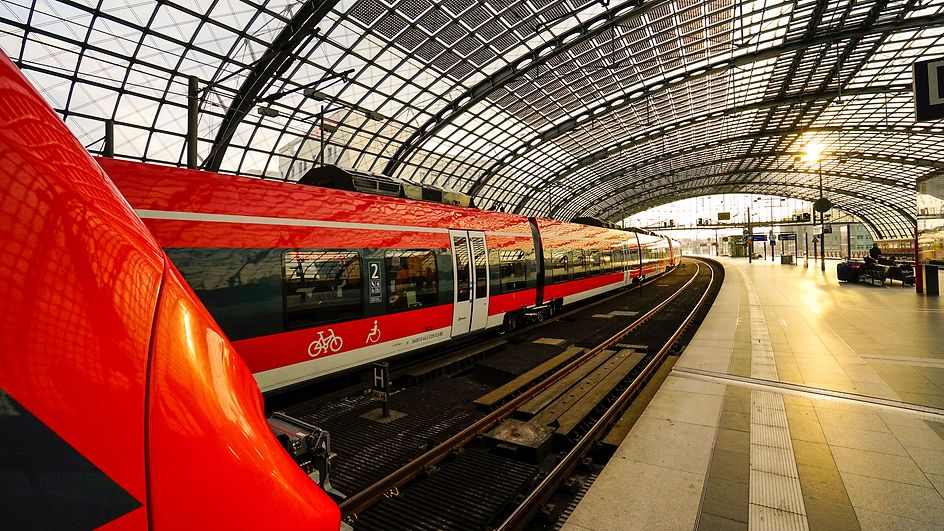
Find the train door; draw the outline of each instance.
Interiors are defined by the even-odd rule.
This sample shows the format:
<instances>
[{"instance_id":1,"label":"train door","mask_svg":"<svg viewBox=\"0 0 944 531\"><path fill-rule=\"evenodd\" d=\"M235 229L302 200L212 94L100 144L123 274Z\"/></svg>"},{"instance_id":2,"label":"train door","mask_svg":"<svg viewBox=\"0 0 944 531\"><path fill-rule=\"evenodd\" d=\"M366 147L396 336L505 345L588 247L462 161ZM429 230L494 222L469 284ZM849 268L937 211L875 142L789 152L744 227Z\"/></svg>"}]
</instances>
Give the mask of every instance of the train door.
<instances>
[{"instance_id":1,"label":"train door","mask_svg":"<svg viewBox=\"0 0 944 531\"><path fill-rule=\"evenodd\" d=\"M452 245L452 255L454 263L454 305L452 329L452 337L485 328L488 314L488 268L487 251L484 232L451 230L449 232Z\"/></svg>"},{"instance_id":2,"label":"train door","mask_svg":"<svg viewBox=\"0 0 944 531\"><path fill-rule=\"evenodd\" d=\"M628 286L632 282L631 268L631 264L630 260L631 258L630 247L624 244L620 250L622 259L621 262L622 271L624 276L623 282L624 286Z\"/></svg>"}]
</instances>

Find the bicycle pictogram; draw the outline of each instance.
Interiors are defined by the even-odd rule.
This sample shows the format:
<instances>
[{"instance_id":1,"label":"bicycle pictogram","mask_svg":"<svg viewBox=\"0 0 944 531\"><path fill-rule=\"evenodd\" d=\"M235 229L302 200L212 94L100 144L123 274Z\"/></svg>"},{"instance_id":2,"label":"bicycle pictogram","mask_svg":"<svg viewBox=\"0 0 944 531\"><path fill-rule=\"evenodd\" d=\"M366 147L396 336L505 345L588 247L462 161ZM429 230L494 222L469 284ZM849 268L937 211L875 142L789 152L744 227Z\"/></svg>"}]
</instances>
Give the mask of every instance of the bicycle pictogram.
<instances>
[{"instance_id":1,"label":"bicycle pictogram","mask_svg":"<svg viewBox=\"0 0 944 531\"><path fill-rule=\"evenodd\" d=\"M380 339L380 335L381 335L377 320L375 320L373 328L367 337L366 342L368 344L376 343Z\"/></svg>"},{"instance_id":2,"label":"bicycle pictogram","mask_svg":"<svg viewBox=\"0 0 944 531\"><path fill-rule=\"evenodd\" d=\"M343 339L335 335L333 330L329 328L327 337L322 330L318 332L318 339L310 343L308 350L309 356L314 358L329 353L336 353L343 347Z\"/></svg>"}]
</instances>

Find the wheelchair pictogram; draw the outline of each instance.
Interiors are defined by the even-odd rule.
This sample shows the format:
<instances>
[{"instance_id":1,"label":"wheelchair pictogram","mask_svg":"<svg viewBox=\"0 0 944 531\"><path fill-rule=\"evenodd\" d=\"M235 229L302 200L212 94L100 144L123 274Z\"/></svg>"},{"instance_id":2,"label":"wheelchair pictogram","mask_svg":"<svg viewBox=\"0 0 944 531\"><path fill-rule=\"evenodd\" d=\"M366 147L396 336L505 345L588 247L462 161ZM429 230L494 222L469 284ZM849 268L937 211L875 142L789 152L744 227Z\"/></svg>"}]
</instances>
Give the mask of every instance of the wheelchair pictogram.
<instances>
[{"instance_id":1,"label":"wheelchair pictogram","mask_svg":"<svg viewBox=\"0 0 944 531\"><path fill-rule=\"evenodd\" d=\"M366 344L371 344L375 343L380 340L381 333L378 325L378 321L375 319L373 328L369 334L366 339Z\"/></svg>"}]
</instances>

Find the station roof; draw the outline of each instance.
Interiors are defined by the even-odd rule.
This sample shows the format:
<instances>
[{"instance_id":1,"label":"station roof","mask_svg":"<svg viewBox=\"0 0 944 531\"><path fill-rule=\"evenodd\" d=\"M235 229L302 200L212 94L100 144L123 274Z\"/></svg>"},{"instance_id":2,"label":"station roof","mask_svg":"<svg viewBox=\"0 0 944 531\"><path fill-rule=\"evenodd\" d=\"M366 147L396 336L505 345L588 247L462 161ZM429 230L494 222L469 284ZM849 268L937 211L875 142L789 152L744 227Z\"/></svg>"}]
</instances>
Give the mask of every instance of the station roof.
<instances>
[{"instance_id":1,"label":"station roof","mask_svg":"<svg viewBox=\"0 0 944 531\"><path fill-rule=\"evenodd\" d=\"M198 79L198 158L201 169L293 179L322 156L344 165L470 192L484 208L564 219L579 215L613 220L678 199L718 193L760 193L815 200L822 190L835 206L862 218L876 237L910 236L914 231L916 182L944 172L943 122L915 123L911 79L913 61L934 57L944 49L944 2L925 0L632 0L627 2L578 0L219 0L142 2L131 0L5 0L0 6L0 46L26 72L92 153L103 150L104 120L115 121L116 157L185 165L189 76ZM799 158L812 140L823 148L821 162L808 164Z\"/></svg>"}]
</instances>

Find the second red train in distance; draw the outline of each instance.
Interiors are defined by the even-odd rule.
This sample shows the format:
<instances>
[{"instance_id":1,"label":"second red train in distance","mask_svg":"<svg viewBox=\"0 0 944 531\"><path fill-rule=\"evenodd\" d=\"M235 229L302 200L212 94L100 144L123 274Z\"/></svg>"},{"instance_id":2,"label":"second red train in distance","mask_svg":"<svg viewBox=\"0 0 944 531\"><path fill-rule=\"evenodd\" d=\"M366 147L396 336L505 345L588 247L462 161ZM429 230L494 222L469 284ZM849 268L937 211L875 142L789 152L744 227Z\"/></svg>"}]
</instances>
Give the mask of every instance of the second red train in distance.
<instances>
[{"instance_id":1,"label":"second red train in distance","mask_svg":"<svg viewBox=\"0 0 944 531\"><path fill-rule=\"evenodd\" d=\"M263 391L270 391L499 326L513 328L532 315L556 313L565 305L630 285L679 264L679 244L668 238L642 231L616 229L369 194L108 159L97 159L233 343Z\"/></svg>"}]
</instances>

